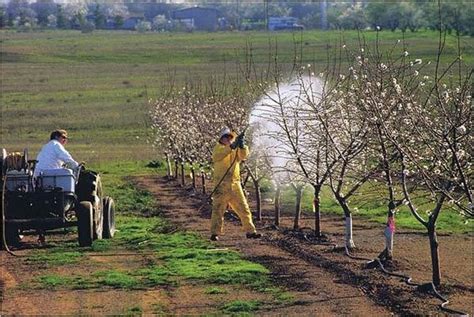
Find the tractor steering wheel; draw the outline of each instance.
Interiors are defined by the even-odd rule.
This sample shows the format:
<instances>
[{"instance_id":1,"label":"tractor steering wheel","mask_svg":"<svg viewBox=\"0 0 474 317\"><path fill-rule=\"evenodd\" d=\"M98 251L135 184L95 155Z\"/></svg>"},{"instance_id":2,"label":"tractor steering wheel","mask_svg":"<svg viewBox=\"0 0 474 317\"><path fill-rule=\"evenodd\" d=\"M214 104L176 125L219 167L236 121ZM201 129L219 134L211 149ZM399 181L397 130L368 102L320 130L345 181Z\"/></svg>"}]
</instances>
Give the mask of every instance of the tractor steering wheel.
<instances>
[{"instance_id":1,"label":"tractor steering wheel","mask_svg":"<svg viewBox=\"0 0 474 317\"><path fill-rule=\"evenodd\" d=\"M83 162L81 162L73 171L75 179L76 179L76 184L78 183L81 171L83 171L85 168L85 163Z\"/></svg>"}]
</instances>

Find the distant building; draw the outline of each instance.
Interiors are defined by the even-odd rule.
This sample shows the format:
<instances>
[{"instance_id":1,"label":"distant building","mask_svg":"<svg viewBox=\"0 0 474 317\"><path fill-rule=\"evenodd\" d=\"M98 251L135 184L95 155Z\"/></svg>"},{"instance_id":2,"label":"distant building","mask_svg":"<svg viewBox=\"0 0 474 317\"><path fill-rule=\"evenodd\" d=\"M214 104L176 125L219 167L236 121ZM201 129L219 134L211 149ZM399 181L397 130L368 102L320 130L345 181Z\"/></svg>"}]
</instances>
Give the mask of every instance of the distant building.
<instances>
[{"instance_id":1,"label":"distant building","mask_svg":"<svg viewBox=\"0 0 474 317\"><path fill-rule=\"evenodd\" d=\"M178 20L184 23L190 27L197 30L214 31L218 30L218 19L221 13L216 9L212 8L194 7L173 11L171 15L172 19Z\"/></svg>"},{"instance_id":2,"label":"distant building","mask_svg":"<svg viewBox=\"0 0 474 317\"><path fill-rule=\"evenodd\" d=\"M122 26L121 25L121 29L131 30L135 30L138 23L145 20L145 18L136 16L137 17L130 17L124 20L124 22Z\"/></svg>"},{"instance_id":3,"label":"distant building","mask_svg":"<svg viewBox=\"0 0 474 317\"><path fill-rule=\"evenodd\" d=\"M283 30L301 30L305 28L302 25L298 24L298 19L293 17L269 17L268 22L268 29L272 31Z\"/></svg>"}]
</instances>

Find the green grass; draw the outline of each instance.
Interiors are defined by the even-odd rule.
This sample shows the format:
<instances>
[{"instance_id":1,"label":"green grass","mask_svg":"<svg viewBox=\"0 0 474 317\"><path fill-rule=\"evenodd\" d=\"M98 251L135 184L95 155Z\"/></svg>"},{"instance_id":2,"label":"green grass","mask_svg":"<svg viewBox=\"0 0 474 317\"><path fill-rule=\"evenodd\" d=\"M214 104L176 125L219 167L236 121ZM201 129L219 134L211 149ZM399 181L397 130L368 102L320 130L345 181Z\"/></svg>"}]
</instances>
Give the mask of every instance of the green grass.
<instances>
[{"instance_id":1,"label":"green grass","mask_svg":"<svg viewBox=\"0 0 474 317\"><path fill-rule=\"evenodd\" d=\"M125 311L124 316L142 316L143 312L142 308L139 306L134 306L129 308Z\"/></svg>"},{"instance_id":2,"label":"green grass","mask_svg":"<svg viewBox=\"0 0 474 317\"><path fill-rule=\"evenodd\" d=\"M243 53L247 40L252 43L254 57L257 64L268 61L268 40L277 41L280 63L291 63L293 59L294 39L302 48L304 61L315 65L317 71L322 69L327 57L327 44L333 49L341 35L337 32L305 31L301 39L299 33L236 32L161 34L112 31L97 31L91 34L83 34L78 31L51 31L23 33L0 30L1 83L2 125L2 146L11 151L28 147L33 157L47 140L50 132L59 127L69 130L71 139L68 148L78 161L107 162L113 160L153 159L157 155L149 145L150 138L147 99L156 97L166 86L169 72L175 72L179 81L188 78L201 82L216 74L215 69L225 69L229 76L236 73L235 61L244 61ZM406 34L407 45L410 56L428 61L434 59L437 45L437 33L428 31ZM462 40L465 63L474 64L474 39L465 36ZM403 36L400 32L381 32L381 42L384 50ZM456 56L456 42L454 37L448 36L443 65ZM348 47L357 47L357 33L345 32ZM366 32L367 40L374 41L375 32Z\"/></svg>"},{"instance_id":3,"label":"green grass","mask_svg":"<svg viewBox=\"0 0 474 317\"><path fill-rule=\"evenodd\" d=\"M256 311L257 310L262 306L262 302L261 301L253 300L248 301L236 300L223 305L222 307L222 311L229 314L243 313L247 313Z\"/></svg>"},{"instance_id":4,"label":"green grass","mask_svg":"<svg viewBox=\"0 0 474 317\"><path fill-rule=\"evenodd\" d=\"M78 276L73 274L67 276L56 274L45 274L36 277L27 285L29 289L56 289L60 288L73 289L87 289L96 287L96 285L92 284L88 277Z\"/></svg>"},{"instance_id":5,"label":"green grass","mask_svg":"<svg viewBox=\"0 0 474 317\"><path fill-rule=\"evenodd\" d=\"M206 287L205 293L208 294L216 295L217 294L226 294L229 292L221 288L217 287L208 287L207 289Z\"/></svg>"},{"instance_id":6,"label":"green grass","mask_svg":"<svg viewBox=\"0 0 474 317\"><path fill-rule=\"evenodd\" d=\"M97 285L101 285L108 286L113 288L126 289L131 289L138 288L141 286L138 278L134 276L129 272L125 271L123 272L115 270L108 270L104 271L98 271L92 274L95 279Z\"/></svg>"},{"instance_id":7,"label":"green grass","mask_svg":"<svg viewBox=\"0 0 474 317\"><path fill-rule=\"evenodd\" d=\"M58 248L35 251L30 255L26 259L28 262L50 266L58 266L72 264L76 264L80 262L84 258L84 254L76 250L69 250L59 247Z\"/></svg>"}]
</instances>

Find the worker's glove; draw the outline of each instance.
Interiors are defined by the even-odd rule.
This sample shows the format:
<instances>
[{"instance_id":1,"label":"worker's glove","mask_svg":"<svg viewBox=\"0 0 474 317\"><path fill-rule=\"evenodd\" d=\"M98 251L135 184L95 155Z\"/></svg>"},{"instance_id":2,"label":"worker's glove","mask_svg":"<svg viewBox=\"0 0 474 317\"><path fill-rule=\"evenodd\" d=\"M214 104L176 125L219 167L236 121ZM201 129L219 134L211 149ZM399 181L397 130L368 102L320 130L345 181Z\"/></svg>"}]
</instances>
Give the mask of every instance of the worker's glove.
<instances>
[{"instance_id":1,"label":"worker's glove","mask_svg":"<svg viewBox=\"0 0 474 317\"><path fill-rule=\"evenodd\" d=\"M241 135L240 135L238 139L237 138L239 148L243 149L245 146L245 135L243 134Z\"/></svg>"}]
</instances>

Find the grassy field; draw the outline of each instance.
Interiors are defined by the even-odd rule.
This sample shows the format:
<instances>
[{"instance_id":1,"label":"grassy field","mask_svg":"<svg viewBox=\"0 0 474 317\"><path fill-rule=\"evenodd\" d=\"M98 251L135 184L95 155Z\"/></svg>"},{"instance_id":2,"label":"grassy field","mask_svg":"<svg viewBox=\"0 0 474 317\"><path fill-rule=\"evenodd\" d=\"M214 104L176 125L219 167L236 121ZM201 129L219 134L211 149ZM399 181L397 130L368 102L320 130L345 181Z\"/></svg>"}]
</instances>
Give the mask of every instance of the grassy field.
<instances>
[{"instance_id":1,"label":"grassy field","mask_svg":"<svg viewBox=\"0 0 474 317\"><path fill-rule=\"evenodd\" d=\"M247 42L252 44L255 62L263 63L269 58L268 42L278 43L279 59L282 63L292 63L295 43L303 49L305 62L316 64L316 70L323 69L329 50L339 45L340 33L332 32L306 31L302 34L253 32L173 34L98 31L91 34L83 34L77 31L50 31L31 33L20 33L9 31L0 31L1 83L1 146L11 151L28 147L33 156L47 139L51 130L60 127L70 131L71 140L69 147L76 159L91 162L130 159L153 159L156 155L148 144L150 138L147 100L158 95L166 85L170 73L175 72L177 78L197 81L216 75L216 68L231 74L236 72L236 62L244 60L244 50ZM434 60L437 44L437 34L433 32L406 33L407 48L413 59ZM474 64L474 39L462 38L465 63ZM382 32L381 41L383 47L390 46L403 37L400 32ZM444 64L452 60L456 54L456 39L448 36ZM346 32L344 36L349 47L356 47L358 41L357 32ZM372 43L375 37L374 32L365 34L367 40Z\"/></svg>"}]
</instances>

